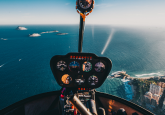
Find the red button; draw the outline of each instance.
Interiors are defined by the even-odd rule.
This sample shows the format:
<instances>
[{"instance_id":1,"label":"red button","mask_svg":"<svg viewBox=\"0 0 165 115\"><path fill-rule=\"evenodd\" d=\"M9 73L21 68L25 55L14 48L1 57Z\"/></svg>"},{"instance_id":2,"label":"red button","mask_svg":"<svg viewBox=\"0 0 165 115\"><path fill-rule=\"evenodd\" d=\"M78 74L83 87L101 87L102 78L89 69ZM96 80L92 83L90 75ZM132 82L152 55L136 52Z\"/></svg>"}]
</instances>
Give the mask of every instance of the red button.
<instances>
[{"instance_id":1,"label":"red button","mask_svg":"<svg viewBox=\"0 0 165 115\"><path fill-rule=\"evenodd\" d=\"M61 94L60 96L63 100L64 99L64 95Z\"/></svg>"}]
</instances>

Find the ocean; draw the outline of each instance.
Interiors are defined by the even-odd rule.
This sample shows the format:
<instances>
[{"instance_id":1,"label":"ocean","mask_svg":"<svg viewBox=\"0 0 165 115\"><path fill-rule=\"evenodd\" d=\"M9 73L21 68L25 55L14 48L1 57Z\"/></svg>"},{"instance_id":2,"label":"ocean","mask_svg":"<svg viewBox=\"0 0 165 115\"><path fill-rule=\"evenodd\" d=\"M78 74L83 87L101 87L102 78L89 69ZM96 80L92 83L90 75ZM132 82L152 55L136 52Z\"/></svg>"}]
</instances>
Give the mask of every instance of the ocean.
<instances>
[{"instance_id":1,"label":"ocean","mask_svg":"<svg viewBox=\"0 0 165 115\"><path fill-rule=\"evenodd\" d=\"M49 63L51 58L55 55L64 55L70 52L78 52L78 47L79 25L19 25L28 28L28 30L14 30L18 25L1 25L0 28L0 109L30 96L46 92L58 90L61 88L56 82L51 71ZM83 52L95 53L96 55L110 58L112 60L113 66L110 74L114 72L123 70L127 72L130 76L135 77L157 76L161 75L165 75L165 28L159 27L122 27L91 25L86 25L84 35L83 48ZM113 78L115 79L107 79L101 87L95 90L118 96L129 100L126 90L126 84L119 79ZM50 31L54 31L52 30L57 30L62 33L69 33L66 35L56 35L56 33L45 33L38 37L28 37L29 34Z\"/></svg>"}]
</instances>

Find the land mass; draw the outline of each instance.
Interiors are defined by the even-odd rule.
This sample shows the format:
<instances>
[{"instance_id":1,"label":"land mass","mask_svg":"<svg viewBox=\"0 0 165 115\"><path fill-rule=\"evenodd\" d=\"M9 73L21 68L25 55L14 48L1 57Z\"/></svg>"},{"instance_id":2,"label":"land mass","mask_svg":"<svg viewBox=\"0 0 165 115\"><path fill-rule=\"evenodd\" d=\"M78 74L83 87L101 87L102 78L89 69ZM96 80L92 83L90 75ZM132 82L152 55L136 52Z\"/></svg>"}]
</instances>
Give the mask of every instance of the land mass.
<instances>
[{"instance_id":1,"label":"land mass","mask_svg":"<svg viewBox=\"0 0 165 115\"><path fill-rule=\"evenodd\" d=\"M163 115L164 115L165 111L165 76L160 76L142 77L132 77L129 75L124 71L118 71L113 73L111 73L113 74L107 77L110 78L120 78L122 80L129 80L129 83L128 83L131 87L132 88L133 96L131 101L151 111L156 114ZM160 92L156 93L152 91L158 91Z\"/></svg>"}]
</instances>

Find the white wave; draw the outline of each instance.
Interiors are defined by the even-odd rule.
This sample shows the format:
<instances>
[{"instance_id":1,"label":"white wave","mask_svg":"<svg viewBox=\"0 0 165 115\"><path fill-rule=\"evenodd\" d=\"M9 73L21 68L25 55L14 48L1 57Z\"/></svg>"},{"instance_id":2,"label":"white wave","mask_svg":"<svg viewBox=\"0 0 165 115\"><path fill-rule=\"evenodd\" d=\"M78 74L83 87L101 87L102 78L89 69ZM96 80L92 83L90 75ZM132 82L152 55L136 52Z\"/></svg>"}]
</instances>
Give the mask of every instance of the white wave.
<instances>
[{"instance_id":1,"label":"white wave","mask_svg":"<svg viewBox=\"0 0 165 115\"><path fill-rule=\"evenodd\" d=\"M94 40L94 26L92 26L92 37Z\"/></svg>"},{"instance_id":2,"label":"white wave","mask_svg":"<svg viewBox=\"0 0 165 115\"><path fill-rule=\"evenodd\" d=\"M125 79L121 79L122 82L127 82L131 80Z\"/></svg>"},{"instance_id":3,"label":"white wave","mask_svg":"<svg viewBox=\"0 0 165 115\"><path fill-rule=\"evenodd\" d=\"M103 55L109 44L112 38L114 33L114 29L113 28L106 43L101 53Z\"/></svg>"},{"instance_id":4,"label":"white wave","mask_svg":"<svg viewBox=\"0 0 165 115\"><path fill-rule=\"evenodd\" d=\"M0 64L0 68L4 66L6 64L2 64L1 66Z\"/></svg>"},{"instance_id":5,"label":"white wave","mask_svg":"<svg viewBox=\"0 0 165 115\"><path fill-rule=\"evenodd\" d=\"M126 71L117 71L115 72L114 72L110 75L114 75L122 73L126 73Z\"/></svg>"},{"instance_id":6,"label":"white wave","mask_svg":"<svg viewBox=\"0 0 165 115\"><path fill-rule=\"evenodd\" d=\"M1 38L1 40L9 40L7 39Z\"/></svg>"},{"instance_id":7,"label":"white wave","mask_svg":"<svg viewBox=\"0 0 165 115\"><path fill-rule=\"evenodd\" d=\"M139 77L152 76L158 76L163 75L159 72L158 73L154 73L142 74L136 75L134 76Z\"/></svg>"}]
</instances>

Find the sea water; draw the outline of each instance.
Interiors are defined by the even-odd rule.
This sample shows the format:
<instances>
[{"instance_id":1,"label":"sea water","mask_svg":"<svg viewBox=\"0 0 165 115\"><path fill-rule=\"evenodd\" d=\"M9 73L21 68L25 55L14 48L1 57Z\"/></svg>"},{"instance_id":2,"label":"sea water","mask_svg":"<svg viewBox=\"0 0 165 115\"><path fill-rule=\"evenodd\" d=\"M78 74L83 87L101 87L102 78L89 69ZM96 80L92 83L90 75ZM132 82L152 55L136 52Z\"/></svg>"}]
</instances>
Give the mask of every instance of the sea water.
<instances>
[{"instance_id":1,"label":"sea water","mask_svg":"<svg viewBox=\"0 0 165 115\"><path fill-rule=\"evenodd\" d=\"M38 94L51 91L59 90L61 87L57 83L54 78L50 68L50 59L55 55L64 55L70 52L78 52L78 47L79 25L20 25L25 27L29 30L14 30L18 25L12 25L2 26L1 24L0 29L0 109L1 109L13 103L28 97ZM151 27L146 28L126 27L99 26L95 25L86 25L84 35L83 48L83 52L87 52L94 53L99 56L107 57L111 59L113 64L111 72L119 71L123 70L127 72L130 76L135 77L156 76L160 75L164 75L165 71L165 28ZM128 82L122 82L121 79L116 78L112 79L108 78L101 87L96 90L107 93L121 97L129 100L129 96L128 92L131 89L125 84ZM56 33L45 33L38 37L30 37L27 35L34 33L38 33L57 30L61 33L69 33L66 35L56 35Z\"/></svg>"}]
</instances>

